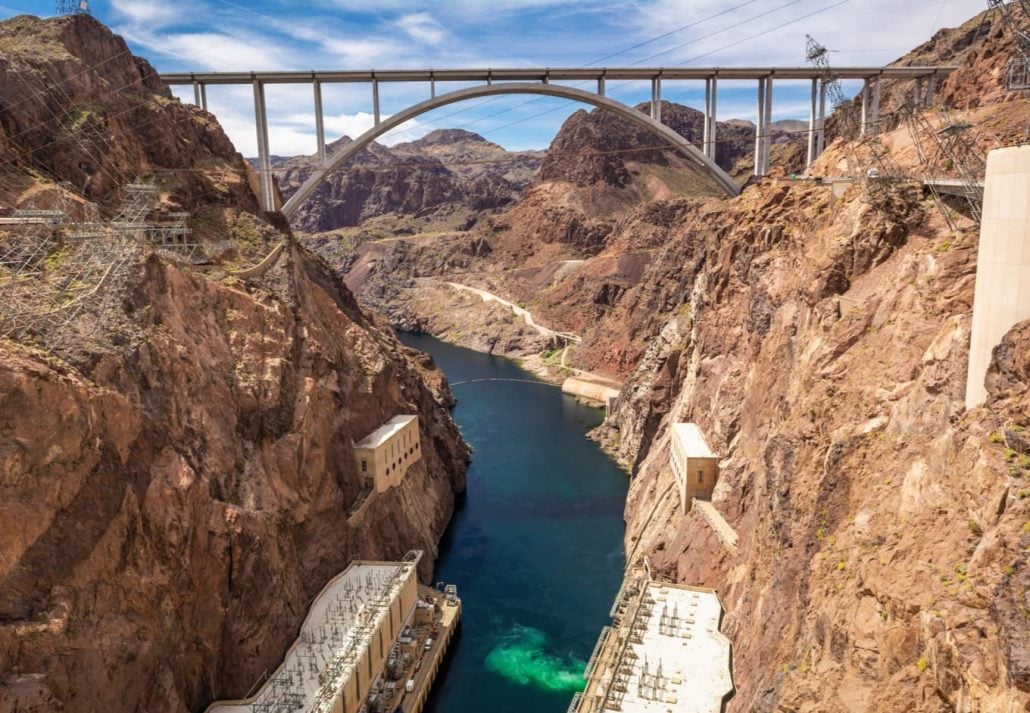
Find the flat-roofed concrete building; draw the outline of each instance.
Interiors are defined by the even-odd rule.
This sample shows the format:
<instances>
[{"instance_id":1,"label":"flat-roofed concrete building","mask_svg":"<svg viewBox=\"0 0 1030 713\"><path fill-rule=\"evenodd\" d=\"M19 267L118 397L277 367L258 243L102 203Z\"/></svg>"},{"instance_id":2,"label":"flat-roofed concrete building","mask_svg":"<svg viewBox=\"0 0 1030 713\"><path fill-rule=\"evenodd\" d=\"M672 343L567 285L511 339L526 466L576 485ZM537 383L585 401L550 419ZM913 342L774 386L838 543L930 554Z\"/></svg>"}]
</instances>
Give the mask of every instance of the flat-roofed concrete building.
<instances>
[{"instance_id":1,"label":"flat-roofed concrete building","mask_svg":"<svg viewBox=\"0 0 1030 713\"><path fill-rule=\"evenodd\" d=\"M416 571L422 552L411 552L400 562L356 561L329 582L314 599L299 634L276 670L258 681L261 685L256 694L246 699L215 702L208 707L206 713L332 713L421 712L461 617L461 603L455 585L442 585L438 591L418 584Z\"/></svg>"},{"instance_id":2,"label":"flat-roofed concrete building","mask_svg":"<svg viewBox=\"0 0 1030 713\"><path fill-rule=\"evenodd\" d=\"M677 481L683 512L689 512L693 499L710 500L719 475L718 456L711 450L698 426L692 423L674 423L672 429L670 463Z\"/></svg>"},{"instance_id":3,"label":"flat-roofed concrete building","mask_svg":"<svg viewBox=\"0 0 1030 713\"><path fill-rule=\"evenodd\" d=\"M417 565L422 553L413 551L403 562L375 562L355 561L343 572L332 579L314 599L297 639L287 652L283 662L267 679L255 695L248 699L213 703L206 713L269 713L280 710L294 710L315 713L357 713L371 692L373 683L382 673L390 651L414 613L418 599Z\"/></svg>"},{"instance_id":4,"label":"flat-roofed concrete building","mask_svg":"<svg viewBox=\"0 0 1030 713\"><path fill-rule=\"evenodd\" d=\"M354 448L359 473L365 485L380 493L399 484L409 467L421 459L421 452L418 415L400 415L391 419L356 444Z\"/></svg>"},{"instance_id":5,"label":"flat-roofed concrete building","mask_svg":"<svg viewBox=\"0 0 1030 713\"><path fill-rule=\"evenodd\" d=\"M577 694L569 708L570 713L602 713L613 710L625 713L720 713L733 692L730 642L720 631L722 607L715 590L651 581L646 573L638 571L627 577L613 607L613 626L603 630L584 673L588 683L583 693Z\"/></svg>"}]
</instances>

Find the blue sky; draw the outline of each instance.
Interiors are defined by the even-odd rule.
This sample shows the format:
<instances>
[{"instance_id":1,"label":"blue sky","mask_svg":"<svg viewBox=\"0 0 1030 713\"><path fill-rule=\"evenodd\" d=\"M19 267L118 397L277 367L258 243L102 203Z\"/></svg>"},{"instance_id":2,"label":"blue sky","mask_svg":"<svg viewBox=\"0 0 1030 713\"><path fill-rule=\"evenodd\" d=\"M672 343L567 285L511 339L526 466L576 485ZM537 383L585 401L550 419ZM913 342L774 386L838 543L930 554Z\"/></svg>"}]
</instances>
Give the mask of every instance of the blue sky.
<instances>
[{"instance_id":1,"label":"blue sky","mask_svg":"<svg viewBox=\"0 0 1030 713\"><path fill-rule=\"evenodd\" d=\"M93 14L126 38L133 49L162 71L284 69L381 69L415 67L594 66L792 66L804 64L805 33L812 34L833 51L832 62L838 65L884 65L930 37L938 29L957 25L987 6L982 0L520 0L90 0ZM446 107L415 120L385 138L385 143L412 140L436 128L464 127L511 149L546 147L566 117L581 106L552 98L511 96ZM283 156L315 151L311 87L273 86L268 89L272 152ZM357 85L326 85L325 100L329 138L358 135L372 125L370 88ZM245 87L211 87L208 102L241 153L255 154L252 89ZM755 85L723 82L719 96L719 118L755 119ZM774 118L807 118L808 104L806 84L779 82L775 88ZM386 83L381 86L382 112L388 115L428 96L427 86ZM664 98L701 108L704 86L695 82L665 82ZM51 0L0 0L0 18L20 13L52 14ZM607 94L630 104L649 99L648 83L612 84ZM191 102L192 90L184 89L179 96ZM440 85L438 92L467 85Z\"/></svg>"}]
</instances>

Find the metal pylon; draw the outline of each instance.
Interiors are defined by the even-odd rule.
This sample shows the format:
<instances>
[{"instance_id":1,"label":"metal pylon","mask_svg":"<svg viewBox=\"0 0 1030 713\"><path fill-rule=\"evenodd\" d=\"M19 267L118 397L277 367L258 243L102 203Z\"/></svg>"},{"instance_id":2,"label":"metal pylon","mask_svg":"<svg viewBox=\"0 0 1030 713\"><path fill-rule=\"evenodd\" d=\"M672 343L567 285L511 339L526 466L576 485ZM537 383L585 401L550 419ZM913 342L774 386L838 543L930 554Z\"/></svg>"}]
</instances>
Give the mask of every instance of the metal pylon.
<instances>
[{"instance_id":1,"label":"metal pylon","mask_svg":"<svg viewBox=\"0 0 1030 713\"><path fill-rule=\"evenodd\" d=\"M120 303L125 294L133 265L146 244L183 258L192 258L196 245L189 242L186 213L168 213L165 222L147 222L160 200L158 188L152 184L137 182L124 186L123 201L113 221L103 223L95 206L88 205L80 209L83 220L70 222L63 211L28 209L14 212L7 231L0 225L0 335L23 341L28 340L53 351L58 351L69 336L79 343L105 339L104 333L120 315Z\"/></svg>"},{"instance_id":2,"label":"metal pylon","mask_svg":"<svg viewBox=\"0 0 1030 713\"><path fill-rule=\"evenodd\" d=\"M861 136L860 123L850 99L844 93L839 75L834 71L829 60L829 51L811 36L806 34L806 58L819 72L837 118L840 136L845 143L849 172L866 186L867 195L873 198L880 181L870 181L870 170L875 168L881 179L900 176L900 170L890 154L889 150L877 135Z\"/></svg>"},{"instance_id":3,"label":"metal pylon","mask_svg":"<svg viewBox=\"0 0 1030 713\"><path fill-rule=\"evenodd\" d=\"M83 14L90 14L90 10L88 4L88 0L56 0L55 7L57 15Z\"/></svg>"},{"instance_id":4,"label":"metal pylon","mask_svg":"<svg viewBox=\"0 0 1030 713\"><path fill-rule=\"evenodd\" d=\"M986 171L986 156L981 146L982 140L977 131L971 124L959 120L944 107L921 113L915 106L909 105L903 109L903 115L918 155L922 180L930 191L938 208L952 229L957 228L935 182L943 177L960 180L962 197L967 203L971 216L976 224L981 222L983 201L983 183Z\"/></svg>"},{"instance_id":5,"label":"metal pylon","mask_svg":"<svg viewBox=\"0 0 1030 713\"><path fill-rule=\"evenodd\" d=\"M988 0L988 6L1001 18L1002 26L1012 32L1016 44L1015 53L1009 60L1006 67L1005 80L1006 89L1010 91L1030 91L1030 0Z\"/></svg>"}]
</instances>

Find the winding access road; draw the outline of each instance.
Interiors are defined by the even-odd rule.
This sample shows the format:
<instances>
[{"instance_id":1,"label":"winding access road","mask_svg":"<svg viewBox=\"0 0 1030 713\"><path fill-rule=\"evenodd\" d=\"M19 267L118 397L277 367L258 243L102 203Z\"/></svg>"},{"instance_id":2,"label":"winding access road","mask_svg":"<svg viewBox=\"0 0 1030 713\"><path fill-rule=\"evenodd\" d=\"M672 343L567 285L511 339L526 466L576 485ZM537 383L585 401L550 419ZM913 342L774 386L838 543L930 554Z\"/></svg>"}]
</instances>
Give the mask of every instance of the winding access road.
<instances>
[{"instance_id":1,"label":"winding access road","mask_svg":"<svg viewBox=\"0 0 1030 713\"><path fill-rule=\"evenodd\" d=\"M567 342L581 343L581 337L574 334L558 331L539 324L528 310L501 297L488 291L453 282L442 282L451 288L476 294L485 302L496 302L510 309L513 313L522 318L527 325L535 330L542 336L553 339L561 339Z\"/></svg>"}]
</instances>

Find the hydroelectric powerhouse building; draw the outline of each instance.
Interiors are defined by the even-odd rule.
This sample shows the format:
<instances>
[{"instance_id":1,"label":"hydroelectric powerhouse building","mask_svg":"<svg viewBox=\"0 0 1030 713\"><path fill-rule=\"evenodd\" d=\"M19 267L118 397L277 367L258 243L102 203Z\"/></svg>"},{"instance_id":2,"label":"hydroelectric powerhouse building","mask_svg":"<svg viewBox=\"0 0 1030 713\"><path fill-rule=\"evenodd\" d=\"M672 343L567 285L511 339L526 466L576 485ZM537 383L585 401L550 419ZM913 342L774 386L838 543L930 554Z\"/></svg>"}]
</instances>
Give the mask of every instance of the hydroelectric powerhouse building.
<instances>
[{"instance_id":1,"label":"hydroelectric powerhouse building","mask_svg":"<svg viewBox=\"0 0 1030 713\"><path fill-rule=\"evenodd\" d=\"M265 679L255 695L241 700L214 702L206 713L369 713L420 713L460 617L461 606L454 586L439 592L417 584L417 568L422 552L411 552L400 562L354 561L346 570L328 582L314 600L295 640L278 668Z\"/></svg>"},{"instance_id":2,"label":"hydroelectric powerhouse building","mask_svg":"<svg viewBox=\"0 0 1030 713\"><path fill-rule=\"evenodd\" d=\"M400 415L391 419L359 442L355 444L354 450L359 472L364 484L376 492L381 493L400 484L409 467L421 459L421 453L418 415Z\"/></svg>"},{"instance_id":3,"label":"hydroelectric powerhouse building","mask_svg":"<svg viewBox=\"0 0 1030 713\"><path fill-rule=\"evenodd\" d=\"M734 690L731 671L730 642L720 631L722 607L715 590L653 581L646 565L628 574L612 608L612 625L603 629L584 673L587 683L585 690L575 696L568 709L569 713L605 713L610 710L628 713L720 713Z\"/></svg>"}]
</instances>

